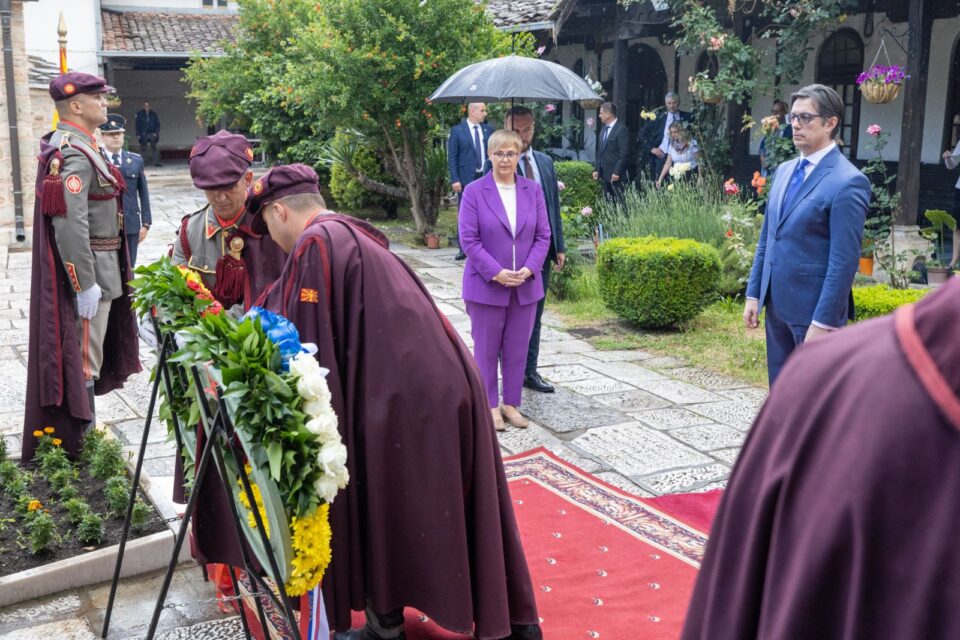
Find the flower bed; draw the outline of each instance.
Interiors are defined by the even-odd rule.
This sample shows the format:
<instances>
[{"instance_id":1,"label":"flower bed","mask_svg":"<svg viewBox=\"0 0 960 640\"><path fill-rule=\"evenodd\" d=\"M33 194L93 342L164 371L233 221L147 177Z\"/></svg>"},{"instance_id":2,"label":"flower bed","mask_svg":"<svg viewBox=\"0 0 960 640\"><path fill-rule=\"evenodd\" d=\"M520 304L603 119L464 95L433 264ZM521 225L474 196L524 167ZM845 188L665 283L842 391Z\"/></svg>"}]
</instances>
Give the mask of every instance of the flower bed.
<instances>
[{"instance_id":1,"label":"flower bed","mask_svg":"<svg viewBox=\"0 0 960 640\"><path fill-rule=\"evenodd\" d=\"M27 464L5 459L6 452L0 448L0 514L0 576L6 576L119 543L130 492L130 486L120 442L106 438L103 432L95 431L87 435L80 461L70 461L61 449L52 426L33 433L40 440L34 461ZM136 538L164 530L165 526L151 505L138 499L135 508L130 538Z\"/></svg>"}]
</instances>

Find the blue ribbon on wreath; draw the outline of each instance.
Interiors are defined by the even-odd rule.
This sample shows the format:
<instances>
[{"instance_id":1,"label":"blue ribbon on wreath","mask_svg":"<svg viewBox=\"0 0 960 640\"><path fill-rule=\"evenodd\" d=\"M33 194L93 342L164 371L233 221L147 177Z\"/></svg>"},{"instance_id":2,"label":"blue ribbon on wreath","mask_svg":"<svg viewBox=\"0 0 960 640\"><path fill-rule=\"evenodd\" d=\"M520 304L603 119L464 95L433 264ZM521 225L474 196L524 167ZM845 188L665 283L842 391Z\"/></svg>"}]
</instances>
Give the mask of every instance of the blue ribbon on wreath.
<instances>
[{"instance_id":1,"label":"blue ribbon on wreath","mask_svg":"<svg viewBox=\"0 0 960 640\"><path fill-rule=\"evenodd\" d=\"M243 318L259 318L261 326L267 336L278 348L281 354L283 371L287 371L289 367L289 360L301 352L310 352L300 343L298 330L294 324L283 316L276 314L258 306L254 306L245 314Z\"/></svg>"}]
</instances>

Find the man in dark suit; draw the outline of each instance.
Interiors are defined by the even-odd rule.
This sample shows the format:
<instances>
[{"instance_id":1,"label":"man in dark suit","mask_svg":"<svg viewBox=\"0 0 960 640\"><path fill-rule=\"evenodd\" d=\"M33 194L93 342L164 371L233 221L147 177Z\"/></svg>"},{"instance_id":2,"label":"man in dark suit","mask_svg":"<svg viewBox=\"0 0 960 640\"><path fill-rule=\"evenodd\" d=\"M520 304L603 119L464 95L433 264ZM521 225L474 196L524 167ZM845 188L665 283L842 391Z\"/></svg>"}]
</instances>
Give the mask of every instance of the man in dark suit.
<instances>
[{"instance_id":1,"label":"man in dark suit","mask_svg":"<svg viewBox=\"0 0 960 640\"><path fill-rule=\"evenodd\" d=\"M135 266L139 242L144 241L152 222L147 183L145 175L143 158L139 155L123 149L125 128L125 118L118 114L108 114L108 121L100 127L104 144L104 155L107 161L117 167L126 184L126 189L123 195L123 220L131 267Z\"/></svg>"},{"instance_id":2,"label":"man in dark suit","mask_svg":"<svg viewBox=\"0 0 960 640\"><path fill-rule=\"evenodd\" d=\"M601 180L606 198L622 203L625 184L625 175L629 153L629 134L625 124L618 121L616 105L610 102L605 102L600 106L599 117L603 125L600 136L599 148L596 155L595 168L593 175L594 180Z\"/></svg>"},{"instance_id":3,"label":"man in dark suit","mask_svg":"<svg viewBox=\"0 0 960 640\"><path fill-rule=\"evenodd\" d=\"M156 112L152 110L149 101L145 101L142 109L138 111L135 118L136 132L141 154L145 154L147 148L151 148L151 161L154 166L161 166L159 153L157 147L159 140L160 125L159 118Z\"/></svg>"},{"instance_id":4,"label":"man in dark suit","mask_svg":"<svg viewBox=\"0 0 960 640\"><path fill-rule=\"evenodd\" d=\"M831 88L814 83L793 94L787 120L793 127L793 141L801 156L780 165L775 173L747 287L747 297L743 317L747 329L759 327L759 308L766 307L765 324L769 381L772 385L788 356L803 343L842 327L852 312L851 290L858 266L864 223L871 196L870 180L843 156L835 143L844 110L843 99Z\"/></svg>"},{"instance_id":5,"label":"man in dark suit","mask_svg":"<svg viewBox=\"0 0 960 640\"><path fill-rule=\"evenodd\" d=\"M470 103L467 107L467 118L452 128L448 141L448 163L452 190L459 195L468 184L483 175L484 167L487 161L486 152L487 141L493 132L493 127L485 123L486 115L486 107L484 103ZM462 260L467 257L460 248L455 260Z\"/></svg>"},{"instance_id":6,"label":"man in dark suit","mask_svg":"<svg viewBox=\"0 0 960 640\"><path fill-rule=\"evenodd\" d=\"M675 122L692 123L691 113L680 110L680 98L676 92L671 91L666 94L664 100L666 110L658 115L656 119L650 122L642 128L638 136L638 147L639 151L638 166L638 174L647 171L654 181L660 175L666 158L670 142L669 127Z\"/></svg>"},{"instance_id":7,"label":"man in dark suit","mask_svg":"<svg viewBox=\"0 0 960 640\"><path fill-rule=\"evenodd\" d=\"M546 203L547 215L551 233L551 240L547 256L542 267L543 288L546 295L551 269L559 271L563 268L565 261L565 248L561 216L557 175L552 159L545 154L534 150L531 145L535 135L535 119L531 109L521 106L516 106L507 111L504 128L518 132L523 143L523 147L517 168L524 177L535 180L541 187ZM537 371L542 316L545 300L545 295L538 303L528 350L523 386L532 390L547 393L554 392L554 387L545 381Z\"/></svg>"}]
</instances>

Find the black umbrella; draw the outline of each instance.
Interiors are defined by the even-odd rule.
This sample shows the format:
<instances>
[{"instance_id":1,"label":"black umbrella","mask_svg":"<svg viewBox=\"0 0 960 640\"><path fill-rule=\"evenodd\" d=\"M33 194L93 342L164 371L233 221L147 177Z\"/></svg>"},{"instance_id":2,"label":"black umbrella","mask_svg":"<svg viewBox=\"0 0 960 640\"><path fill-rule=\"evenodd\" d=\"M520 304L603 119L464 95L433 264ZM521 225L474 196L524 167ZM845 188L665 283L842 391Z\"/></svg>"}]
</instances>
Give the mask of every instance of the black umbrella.
<instances>
[{"instance_id":1,"label":"black umbrella","mask_svg":"<svg viewBox=\"0 0 960 640\"><path fill-rule=\"evenodd\" d=\"M500 102L512 100L547 101L559 100L599 102L603 100L585 80L572 71L556 63L540 59L511 55L475 63L459 70L444 82L428 99L432 102Z\"/></svg>"}]
</instances>

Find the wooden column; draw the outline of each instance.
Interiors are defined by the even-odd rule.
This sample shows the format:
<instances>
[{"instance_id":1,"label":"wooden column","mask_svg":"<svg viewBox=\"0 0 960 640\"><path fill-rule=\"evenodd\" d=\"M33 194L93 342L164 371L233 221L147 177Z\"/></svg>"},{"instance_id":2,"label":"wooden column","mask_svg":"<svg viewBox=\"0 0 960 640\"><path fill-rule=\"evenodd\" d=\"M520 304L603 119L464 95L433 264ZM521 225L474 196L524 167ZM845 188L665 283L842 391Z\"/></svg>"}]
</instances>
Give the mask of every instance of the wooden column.
<instances>
[{"instance_id":1,"label":"wooden column","mask_svg":"<svg viewBox=\"0 0 960 640\"><path fill-rule=\"evenodd\" d=\"M614 44L613 79L613 95L611 101L616 105L619 118L625 118L627 103L627 76L629 55L627 40L621 39L617 39Z\"/></svg>"},{"instance_id":2,"label":"wooden column","mask_svg":"<svg viewBox=\"0 0 960 640\"><path fill-rule=\"evenodd\" d=\"M920 179L920 169L931 40L933 17L932 0L909 0L908 15L908 40L906 69L910 77L905 83L904 108L899 160L898 176L896 188L901 195L901 210L895 224L902 225L916 225L918 218Z\"/></svg>"}]
</instances>

